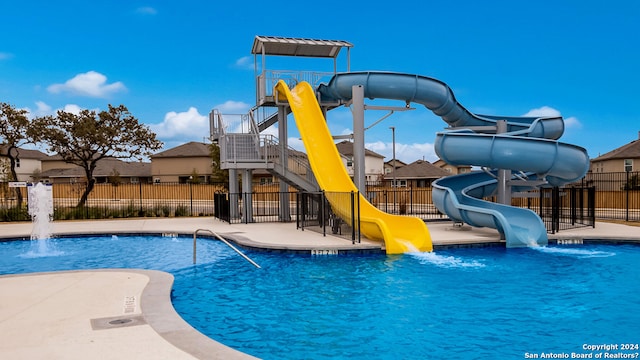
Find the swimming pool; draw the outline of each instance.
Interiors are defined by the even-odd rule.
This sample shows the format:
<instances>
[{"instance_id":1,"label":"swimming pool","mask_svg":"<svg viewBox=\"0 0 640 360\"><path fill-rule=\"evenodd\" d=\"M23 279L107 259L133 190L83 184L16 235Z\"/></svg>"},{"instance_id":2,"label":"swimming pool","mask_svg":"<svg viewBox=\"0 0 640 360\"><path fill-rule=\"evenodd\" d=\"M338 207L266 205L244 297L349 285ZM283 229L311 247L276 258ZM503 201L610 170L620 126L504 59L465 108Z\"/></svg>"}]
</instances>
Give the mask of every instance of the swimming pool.
<instances>
[{"instance_id":1,"label":"swimming pool","mask_svg":"<svg viewBox=\"0 0 640 360\"><path fill-rule=\"evenodd\" d=\"M247 353L266 359L327 359L332 358L377 359L434 359L541 358L541 354L555 354L557 358L571 358L572 354L620 353L634 359L639 350L633 345L640 343L640 313L637 308L640 303L640 247L629 245L600 245L553 247L538 249L475 248L438 251L434 254L310 256L250 252L251 257L263 267L257 270L220 242L198 239L198 266L191 265L191 238L106 236L55 240L54 256L38 256L29 241L0 242L0 274L105 267L158 269L170 272L175 276L173 303L179 314L201 332L218 341ZM601 344L617 344L617 348L594 350Z\"/></svg>"}]
</instances>

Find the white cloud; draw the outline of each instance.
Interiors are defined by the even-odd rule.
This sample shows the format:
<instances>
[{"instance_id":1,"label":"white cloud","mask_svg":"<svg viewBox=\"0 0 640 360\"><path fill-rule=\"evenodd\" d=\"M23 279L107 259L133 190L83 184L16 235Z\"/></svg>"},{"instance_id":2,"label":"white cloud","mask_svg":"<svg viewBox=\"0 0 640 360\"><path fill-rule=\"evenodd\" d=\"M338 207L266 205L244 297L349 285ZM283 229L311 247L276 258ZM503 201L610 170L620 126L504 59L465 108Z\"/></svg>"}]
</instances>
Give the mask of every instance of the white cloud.
<instances>
[{"instance_id":1,"label":"white cloud","mask_svg":"<svg viewBox=\"0 0 640 360\"><path fill-rule=\"evenodd\" d=\"M406 163L411 163L417 160L426 160L432 162L438 160L438 156L435 154L434 145L431 143L419 143L405 144L396 142L395 149L396 158ZM378 141L371 143L366 143L365 148L385 156L385 162L393 159L393 142L387 142Z\"/></svg>"},{"instance_id":2,"label":"white cloud","mask_svg":"<svg viewBox=\"0 0 640 360\"><path fill-rule=\"evenodd\" d=\"M582 125L579 120L575 117L569 117L564 119L565 123L565 126L568 128L582 128Z\"/></svg>"},{"instance_id":3,"label":"white cloud","mask_svg":"<svg viewBox=\"0 0 640 360\"><path fill-rule=\"evenodd\" d=\"M93 71L79 74L68 80L62 84L54 84L49 86L47 90L52 93L69 93L75 95L86 96L90 97L103 98L107 97L111 94L127 90L122 82L115 82L107 85L107 77L100 73Z\"/></svg>"},{"instance_id":4,"label":"white cloud","mask_svg":"<svg viewBox=\"0 0 640 360\"><path fill-rule=\"evenodd\" d=\"M288 145L294 149L302 152L306 152L306 150L303 143L301 139L296 137L289 137L288 140Z\"/></svg>"},{"instance_id":5,"label":"white cloud","mask_svg":"<svg viewBox=\"0 0 640 360\"><path fill-rule=\"evenodd\" d=\"M0 60L6 60L11 58L14 56L10 53L2 52L0 52Z\"/></svg>"},{"instance_id":6,"label":"white cloud","mask_svg":"<svg viewBox=\"0 0 640 360\"><path fill-rule=\"evenodd\" d=\"M557 110L548 106L542 106L542 107L529 110L528 112L523 115L523 116L530 117L554 117L561 116L561 113Z\"/></svg>"},{"instance_id":7,"label":"white cloud","mask_svg":"<svg viewBox=\"0 0 640 360\"><path fill-rule=\"evenodd\" d=\"M75 104L66 104L62 110L67 113L70 113L75 115L79 115L83 108Z\"/></svg>"},{"instance_id":8,"label":"white cloud","mask_svg":"<svg viewBox=\"0 0 640 360\"><path fill-rule=\"evenodd\" d=\"M558 110L548 106L542 106L542 107L529 110L529 111L522 116L530 117L557 117L562 116ZM581 128L582 126L579 120L575 117L568 117L563 119L567 128Z\"/></svg>"},{"instance_id":9,"label":"white cloud","mask_svg":"<svg viewBox=\"0 0 640 360\"><path fill-rule=\"evenodd\" d=\"M239 101L228 100L222 104L217 105L213 107L223 114L243 114L247 113L252 105Z\"/></svg>"},{"instance_id":10,"label":"white cloud","mask_svg":"<svg viewBox=\"0 0 640 360\"><path fill-rule=\"evenodd\" d=\"M203 136L209 138L209 131L208 116L201 115L195 107L191 107L185 112L168 112L165 116L163 122L159 124L153 124L149 126L157 135L159 139L181 139L185 141L202 141Z\"/></svg>"},{"instance_id":11,"label":"white cloud","mask_svg":"<svg viewBox=\"0 0 640 360\"><path fill-rule=\"evenodd\" d=\"M144 6L142 7L138 7L135 12L139 14L146 15L155 15L157 14L157 10L155 8L148 6Z\"/></svg>"},{"instance_id":12,"label":"white cloud","mask_svg":"<svg viewBox=\"0 0 640 360\"><path fill-rule=\"evenodd\" d=\"M254 65L253 58L250 56L245 56L236 60L235 65L236 67L244 69L248 69L250 70L254 69Z\"/></svg>"},{"instance_id":13,"label":"white cloud","mask_svg":"<svg viewBox=\"0 0 640 360\"><path fill-rule=\"evenodd\" d=\"M35 101L36 107L35 111L30 108L25 108L25 109L29 114L29 118L32 119L35 117L42 116L51 115L55 112L54 111L51 106L41 101Z\"/></svg>"},{"instance_id":14,"label":"white cloud","mask_svg":"<svg viewBox=\"0 0 640 360\"><path fill-rule=\"evenodd\" d=\"M27 110L31 119L38 116L56 115L57 111L60 110L77 115L84 109L79 106L75 104L66 104L63 108L59 109L54 109L49 105L42 101L35 101L36 107L35 109L26 108L25 110ZM96 109L91 110L97 113L101 110L96 108Z\"/></svg>"}]
</instances>

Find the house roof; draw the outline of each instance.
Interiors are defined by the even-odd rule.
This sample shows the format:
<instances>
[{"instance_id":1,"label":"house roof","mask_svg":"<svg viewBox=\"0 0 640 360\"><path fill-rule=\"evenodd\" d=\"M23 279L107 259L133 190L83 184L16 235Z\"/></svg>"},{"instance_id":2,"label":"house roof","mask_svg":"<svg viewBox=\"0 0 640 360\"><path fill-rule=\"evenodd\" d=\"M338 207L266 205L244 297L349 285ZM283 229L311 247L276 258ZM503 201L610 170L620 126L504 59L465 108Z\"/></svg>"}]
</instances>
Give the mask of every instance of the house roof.
<instances>
[{"instance_id":1,"label":"house roof","mask_svg":"<svg viewBox=\"0 0 640 360\"><path fill-rule=\"evenodd\" d=\"M353 143L347 140L345 140L341 142L336 144L337 149L340 154L346 156L353 156ZM380 154L374 152L365 148L365 156L369 156L381 158L384 158L384 156Z\"/></svg>"},{"instance_id":2,"label":"house roof","mask_svg":"<svg viewBox=\"0 0 640 360\"><path fill-rule=\"evenodd\" d=\"M18 157L22 159L30 159L41 160L48 157L48 155L40 151L36 150L26 149L22 148L18 148ZM7 156L8 145L0 145L0 156Z\"/></svg>"},{"instance_id":3,"label":"house roof","mask_svg":"<svg viewBox=\"0 0 640 360\"><path fill-rule=\"evenodd\" d=\"M138 177L142 178L147 177L151 177L151 164L147 162L127 162L114 158L105 158L98 161L97 166L94 172L94 177L101 177L113 175L114 169L118 173L120 177ZM43 172L40 176L45 177L52 178L85 177L84 169L80 167L72 167L74 168L52 169Z\"/></svg>"},{"instance_id":4,"label":"house roof","mask_svg":"<svg viewBox=\"0 0 640 360\"><path fill-rule=\"evenodd\" d=\"M406 163L398 159L395 159L395 165L396 169L407 165ZM393 167L394 165L394 160L393 159L386 161L384 164L388 166Z\"/></svg>"},{"instance_id":5,"label":"house roof","mask_svg":"<svg viewBox=\"0 0 640 360\"><path fill-rule=\"evenodd\" d=\"M458 169L468 168L472 168L472 166L470 165L451 165L447 163L443 160L441 159L435 160L432 164L438 167L442 168L446 166L449 166L454 167Z\"/></svg>"},{"instance_id":6,"label":"house roof","mask_svg":"<svg viewBox=\"0 0 640 360\"><path fill-rule=\"evenodd\" d=\"M450 173L434 165L427 161L422 160L418 160L403 167L398 168L393 172L389 173L384 176L385 179L391 179L395 176L396 179L435 179L450 175Z\"/></svg>"},{"instance_id":7,"label":"house roof","mask_svg":"<svg viewBox=\"0 0 640 360\"><path fill-rule=\"evenodd\" d=\"M189 142L178 146L155 154L151 156L152 159L161 158L175 158L198 157L210 157L211 153L209 145L201 142Z\"/></svg>"},{"instance_id":8,"label":"house roof","mask_svg":"<svg viewBox=\"0 0 640 360\"><path fill-rule=\"evenodd\" d=\"M600 156L599 156L591 161L600 161L618 159L627 159L640 158L640 138L627 144L615 149Z\"/></svg>"}]
</instances>

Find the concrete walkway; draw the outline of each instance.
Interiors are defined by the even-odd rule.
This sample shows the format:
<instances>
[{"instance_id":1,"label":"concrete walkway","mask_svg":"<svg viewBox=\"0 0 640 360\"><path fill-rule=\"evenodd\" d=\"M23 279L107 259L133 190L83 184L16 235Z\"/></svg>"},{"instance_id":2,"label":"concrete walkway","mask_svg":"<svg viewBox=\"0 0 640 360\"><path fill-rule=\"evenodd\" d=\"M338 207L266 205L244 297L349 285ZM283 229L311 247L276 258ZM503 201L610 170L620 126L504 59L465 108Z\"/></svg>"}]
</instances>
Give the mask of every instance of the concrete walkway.
<instances>
[{"instance_id":1,"label":"concrete walkway","mask_svg":"<svg viewBox=\"0 0 640 360\"><path fill-rule=\"evenodd\" d=\"M171 305L170 296L173 277L165 272L130 269L113 269L0 276L0 358L15 359L223 359L248 359L253 358L209 339L192 328L178 316ZM381 244L365 240L355 245L349 240L308 230L300 231L291 223L228 224L212 218L162 218L158 219L139 219L55 222L52 227L53 234L103 234L146 233L191 234L198 229L208 229L248 247L296 250L325 249L382 251ZM436 249L443 246L501 242L496 230L454 226L451 222L427 223ZM550 236L550 240L609 240L640 239L640 228L610 223L598 223L596 227L564 231ZM28 238L32 229L31 223L0 223L0 238Z\"/></svg>"}]
</instances>

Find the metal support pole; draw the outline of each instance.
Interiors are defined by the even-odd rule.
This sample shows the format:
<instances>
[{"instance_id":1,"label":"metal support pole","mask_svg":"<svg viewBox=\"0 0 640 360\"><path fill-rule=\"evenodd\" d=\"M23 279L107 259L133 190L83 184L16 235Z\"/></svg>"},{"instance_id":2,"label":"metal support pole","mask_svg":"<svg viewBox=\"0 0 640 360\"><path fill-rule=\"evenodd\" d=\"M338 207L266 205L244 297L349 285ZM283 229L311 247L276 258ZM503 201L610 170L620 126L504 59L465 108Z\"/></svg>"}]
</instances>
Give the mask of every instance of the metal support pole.
<instances>
[{"instance_id":1,"label":"metal support pole","mask_svg":"<svg viewBox=\"0 0 640 360\"><path fill-rule=\"evenodd\" d=\"M511 170L507 169L499 169L497 177L498 185L497 202L501 204L510 205L511 203L511 188L508 182L511 178ZM507 132L507 122L504 120L500 120L496 122L497 128L496 134L501 134Z\"/></svg>"},{"instance_id":2,"label":"metal support pole","mask_svg":"<svg viewBox=\"0 0 640 360\"><path fill-rule=\"evenodd\" d=\"M393 159L392 160L393 164L392 179L393 201L394 205L393 206L393 211L395 214L396 202L396 186L397 188L396 179L396 155L395 148L396 150L395 141L395 127L391 125L390 129L392 130L392 155Z\"/></svg>"},{"instance_id":3,"label":"metal support pole","mask_svg":"<svg viewBox=\"0 0 640 360\"><path fill-rule=\"evenodd\" d=\"M354 160L354 183L359 192L366 193L365 172L365 162L364 139L364 87L361 85L354 85L352 88L353 123L354 139L353 148Z\"/></svg>"},{"instance_id":4,"label":"metal support pole","mask_svg":"<svg viewBox=\"0 0 640 360\"><path fill-rule=\"evenodd\" d=\"M354 194L355 194L352 190L350 194L351 218L351 225L350 223L352 230L352 244L355 244L356 229L355 208L355 201Z\"/></svg>"},{"instance_id":5,"label":"metal support pole","mask_svg":"<svg viewBox=\"0 0 640 360\"><path fill-rule=\"evenodd\" d=\"M244 169L242 176L242 182L243 194L245 194L243 204L243 223L250 223L254 221L252 217L253 213L252 198L252 169Z\"/></svg>"},{"instance_id":6,"label":"metal support pole","mask_svg":"<svg viewBox=\"0 0 640 360\"><path fill-rule=\"evenodd\" d=\"M280 159L285 177L288 171L288 142L287 115L284 106L278 106L278 135L280 150ZM279 188L280 196L279 194L280 217L280 221L287 222L291 220L289 196L289 187L287 183L283 181L280 181Z\"/></svg>"},{"instance_id":7,"label":"metal support pole","mask_svg":"<svg viewBox=\"0 0 640 360\"><path fill-rule=\"evenodd\" d=\"M230 211L229 216L230 214L230 219L239 219L239 206L238 208L239 200L239 192L240 192L238 184L238 169L229 169L229 191Z\"/></svg>"}]
</instances>

